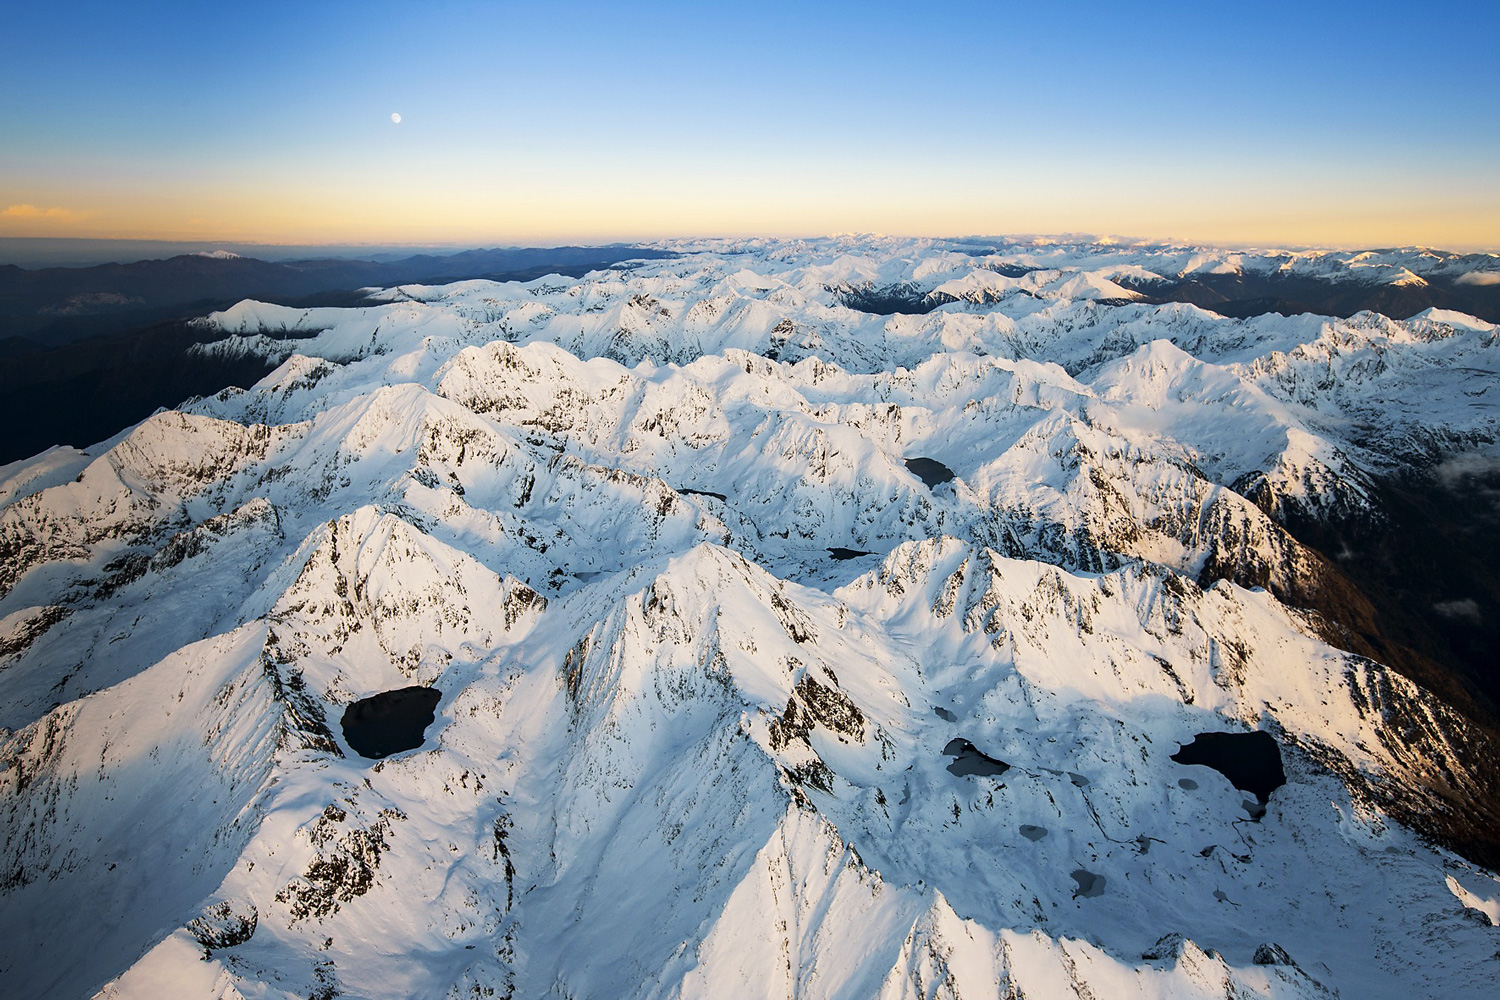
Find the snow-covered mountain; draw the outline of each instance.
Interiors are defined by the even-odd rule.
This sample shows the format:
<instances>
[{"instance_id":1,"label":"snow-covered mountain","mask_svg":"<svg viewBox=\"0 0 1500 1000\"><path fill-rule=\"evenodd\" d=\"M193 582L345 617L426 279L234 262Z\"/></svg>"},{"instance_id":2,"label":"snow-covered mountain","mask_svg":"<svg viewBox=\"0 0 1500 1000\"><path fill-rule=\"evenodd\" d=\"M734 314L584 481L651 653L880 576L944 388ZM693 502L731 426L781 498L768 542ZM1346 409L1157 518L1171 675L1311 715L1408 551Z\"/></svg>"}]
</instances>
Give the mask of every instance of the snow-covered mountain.
<instances>
[{"instance_id":1,"label":"snow-covered mountain","mask_svg":"<svg viewBox=\"0 0 1500 1000\"><path fill-rule=\"evenodd\" d=\"M1141 302L1143 284L1203 271L1287 269L1394 283L1497 270L1495 261L1415 250L1361 254L854 238L668 244L679 256L568 278L392 288L372 307L293 309L247 301L208 319L225 337L205 350L281 361L262 383L165 410L88 451L60 447L0 471L0 976L12 996L219 997L1489 997L1498 965L1500 754L1483 713L1435 696L1393 659L1364 582L1298 536L1299 524L1379 524L1383 480L1409 468L1493 468L1500 429L1500 328L1461 314L1223 317L1191 305ZM419 747L375 760L356 753L347 728L383 694L421 686L438 692ZM1183 763L1190 745L1272 756L1256 765Z\"/></svg>"}]
</instances>

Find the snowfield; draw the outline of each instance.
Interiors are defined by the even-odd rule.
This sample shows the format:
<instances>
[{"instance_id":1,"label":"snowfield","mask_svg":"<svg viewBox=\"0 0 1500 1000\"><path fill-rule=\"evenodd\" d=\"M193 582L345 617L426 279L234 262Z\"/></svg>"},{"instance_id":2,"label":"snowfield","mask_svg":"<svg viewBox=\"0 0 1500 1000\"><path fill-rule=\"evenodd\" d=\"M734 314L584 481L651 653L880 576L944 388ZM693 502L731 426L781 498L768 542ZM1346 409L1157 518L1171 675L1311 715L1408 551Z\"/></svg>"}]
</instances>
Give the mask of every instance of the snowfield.
<instances>
[{"instance_id":1,"label":"snowfield","mask_svg":"<svg viewBox=\"0 0 1500 1000\"><path fill-rule=\"evenodd\" d=\"M1364 607L1336 566L1288 532L1284 518L1378 518L1373 479L1412 464L1490 460L1500 435L1500 328L1457 313L1228 319L1190 305L1146 305L1132 289L1158 275L1283 271L1396 285L1496 266L1427 252L1226 251L1044 243L989 245L850 237L816 241L681 242L678 256L567 278L391 288L366 307L298 309L247 301L209 318L224 338L203 348L281 361L261 383L164 410L92 449L57 448L0 472L0 982L17 998L466 998L1490 998L1500 966L1500 879L1455 851L1443 832L1496 813L1497 752L1487 732L1395 670L1343 648L1330 608ZM350 702L417 684L442 694L421 747L374 762L354 753L338 722ZM1272 735L1287 777L1262 806L1217 770L1170 759L1199 732ZM876 300L924 301L923 312L862 310ZM933 486L907 464L921 457L947 470ZM960 740L993 766L956 768Z\"/></svg>"}]
</instances>

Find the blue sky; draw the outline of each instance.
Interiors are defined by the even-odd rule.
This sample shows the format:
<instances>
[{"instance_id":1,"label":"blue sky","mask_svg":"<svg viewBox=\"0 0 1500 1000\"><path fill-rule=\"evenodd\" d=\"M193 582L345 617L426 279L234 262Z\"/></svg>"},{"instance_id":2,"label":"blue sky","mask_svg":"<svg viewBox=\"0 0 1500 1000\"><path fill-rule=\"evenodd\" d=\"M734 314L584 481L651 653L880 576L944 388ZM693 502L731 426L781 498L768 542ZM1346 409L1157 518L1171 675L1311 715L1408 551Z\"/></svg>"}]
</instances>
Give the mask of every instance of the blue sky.
<instances>
[{"instance_id":1,"label":"blue sky","mask_svg":"<svg viewBox=\"0 0 1500 1000\"><path fill-rule=\"evenodd\" d=\"M1500 245L1500 75L1491 49L1500 32L1500 3L1054 3L922 3L264 3L239 7L182 3L65 3L11 9L0 81L0 234L250 239L494 242L745 233L806 234L852 230L931 234L1090 231L1227 241Z\"/></svg>"}]
</instances>

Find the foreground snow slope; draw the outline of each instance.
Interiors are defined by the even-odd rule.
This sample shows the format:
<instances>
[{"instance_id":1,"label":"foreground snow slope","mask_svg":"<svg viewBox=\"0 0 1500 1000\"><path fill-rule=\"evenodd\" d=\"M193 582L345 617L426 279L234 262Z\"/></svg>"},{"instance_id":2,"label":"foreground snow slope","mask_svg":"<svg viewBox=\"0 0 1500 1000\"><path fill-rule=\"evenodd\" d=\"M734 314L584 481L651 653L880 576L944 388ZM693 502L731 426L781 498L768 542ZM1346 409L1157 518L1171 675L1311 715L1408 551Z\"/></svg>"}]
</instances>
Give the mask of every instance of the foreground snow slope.
<instances>
[{"instance_id":1,"label":"foreground snow slope","mask_svg":"<svg viewBox=\"0 0 1500 1000\"><path fill-rule=\"evenodd\" d=\"M1413 252L1365 258L1033 247L990 255L923 241L682 245L682 258L574 278L392 290L369 308L294 310L247 301L213 318L229 338L209 350L266 352L284 363L261 383L162 412L87 453L56 450L0 471L0 839L0 974L15 995L71 997L1312 997L1489 996L1499 946L1495 876L1429 840L1494 813L1494 748L1486 732L1389 667L1338 648L1326 614L1358 593L1334 565L1287 533L1282 517L1380 517L1371 481L1400 463L1474 454L1496 441L1497 328L1459 316L1226 319L1193 307L1132 304L1113 277L1217 267L1451 268ZM422 747L376 762L353 753L338 722L350 701L419 683L442 693ZM1261 808L1216 770L1171 759L1196 733L1256 730L1276 738L1287 778ZM897 288L947 296L933 312L884 316L850 308L852 292Z\"/></svg>"}]
</instances>

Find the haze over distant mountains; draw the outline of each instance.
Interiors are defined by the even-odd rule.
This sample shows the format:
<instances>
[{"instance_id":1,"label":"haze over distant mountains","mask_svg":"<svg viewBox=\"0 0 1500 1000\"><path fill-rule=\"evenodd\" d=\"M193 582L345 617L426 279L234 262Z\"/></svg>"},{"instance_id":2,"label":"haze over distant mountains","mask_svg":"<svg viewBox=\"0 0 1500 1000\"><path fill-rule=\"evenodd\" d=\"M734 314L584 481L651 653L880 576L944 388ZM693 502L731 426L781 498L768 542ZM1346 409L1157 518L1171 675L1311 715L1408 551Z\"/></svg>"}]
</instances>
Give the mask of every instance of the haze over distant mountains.
<instances>
[{"instance_id":1,"label":"haze over distant mountains","mask_svg":"<svg viewBox=\"0 0 1500 1000\"><path fill-rule=\"evenodd\" d=\"M508 248L411 255L392 247L370 259L294 256L316 248L343 255L373 248L248 247L291 259L263 260L219 249L126 263L34 269L0 265L0 357L9 357L0 374L0 427L10 428L0 445L0 462L22 457L54 443L85 444L108 435L118 425L226 384L247 385L269 370L257 359L206 358L186 352L203 331L184 321L247 297L294 306L360 303L365 288L477 278L523 280L551 272L575 276L627 259L660 258L692 243L651 246ZM1120 301L1193 303L1234 318L1272 313L1347 316L1368 308L1401 318L1428 308L1451 308L1491 321L1500 320L1500 282L1494 281L1494 255L1446 253L1434 250L1245 252L1221 249L1019 238L945 241L959 253L991 257L989 273L1020 282L1016 288L1025 293L1027 275L1094 262L1116 277L1111 294ZM922 314L943 305L952 292L899 283L847 289L842 299L848 306L881 314ZM23 243L36 254L79 255L78 241L0 240L0 248ZM108 254L132 254L155 244L100 240ZM181 249L185 244L160 244L161 249Z\"/></svg>"},{"instance_id":2,"label":"haze over distant mountains","mask_svg":"<svg viewBox=\"0 0 1500 1000\"><path fill-rule=\"evenodd\" d=\"M529 277L536 268L572 271L605 266L618 260L662 255L658 250L620 246L480 249L436 254L383 255L381 260L329 256L266 260L221 249L92 266L31 269L0 264L0 349L19 349L12 337L48 346L217 308L249 296L281 302L325 292L481 277Z\"/></svg>"},{"instance_id":3,"label":"haze over distant mountains","mask_svg":"<svg viewBox=\"0 0 1500 1000\"><path fill-rule=\"evenodd\" d=\"M230 385L248 386L269 370L261 360L205 358L187 351L204 333L188 320L248 297L287 304L329 304L362 302L361 288L487 277L502 280L529 279L545 273L580 274L626 259L664 256L660 248L614 247L509 248L400 256L384 261L324 258L270 262L218 250L119 264L33 270L0 265L0 403L0 463L31 454L53 443L85 444L106 437L122 423L140 419L157 408Z\"/></svg>"},{"instance_id":4,"label":"haze over distant mountains","mask_svg":"<svg viewBox=\"0 0 1500 1000\"><path fill-rule=\"evenodd\" d=\"M53 267L86 267L109 263L122 264L199 253L226 252L267 261L322 259L328 258L390 261L422 254L443 255L474 248L472 244L299 244L241 243L230 241L187 241L144 239L101 239L46 237L0 237L0 265L8 264L30 269Z\"/></svg>"}]
</instances>

